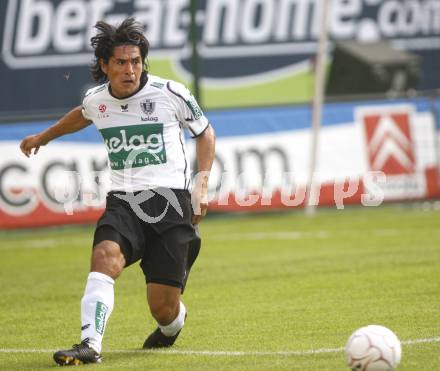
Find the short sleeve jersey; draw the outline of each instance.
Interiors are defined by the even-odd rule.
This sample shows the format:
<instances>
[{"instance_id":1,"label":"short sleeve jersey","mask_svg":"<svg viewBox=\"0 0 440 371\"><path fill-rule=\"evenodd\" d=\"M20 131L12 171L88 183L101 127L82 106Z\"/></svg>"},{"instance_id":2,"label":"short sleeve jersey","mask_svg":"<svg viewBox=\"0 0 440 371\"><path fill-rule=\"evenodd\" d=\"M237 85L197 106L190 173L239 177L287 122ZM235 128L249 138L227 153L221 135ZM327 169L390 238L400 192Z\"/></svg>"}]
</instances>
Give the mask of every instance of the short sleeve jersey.
<instances>
[{"instance_id":1,"label":"short sleeve jersey","mask_svg":"<svg viewBox=\"0 0 440 371\"><path fill-rule=\"evenodd\" d=\"M164 187L178 189L188 189L190 185L190 175L191 171L182 128L188 129L192 137L196 137L203 133L209 124L207 119L195 99L184 85L174 81L162 79L156 76L148 75L147 83L135 94L126 98L119 99L112 96L109 91L109 83L91 89L86 93L82 107L82 113L85 118L93 121L103 138L108 154L111 176L112 190L132 192L151 188Z\"/></svg>"}]
</instances>

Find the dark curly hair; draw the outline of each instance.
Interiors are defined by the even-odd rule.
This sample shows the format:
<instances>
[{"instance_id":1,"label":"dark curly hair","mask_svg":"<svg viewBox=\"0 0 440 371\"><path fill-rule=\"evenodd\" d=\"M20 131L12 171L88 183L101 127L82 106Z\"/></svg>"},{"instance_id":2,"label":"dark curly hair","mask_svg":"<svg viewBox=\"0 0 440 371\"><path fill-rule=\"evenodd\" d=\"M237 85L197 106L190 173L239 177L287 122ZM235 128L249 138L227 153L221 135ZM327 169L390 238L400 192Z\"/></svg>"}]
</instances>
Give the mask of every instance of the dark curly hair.
<instances>
[{"instance_id":1,"label":"dark curly hair","mask_svg":"<svg viewBox=\"0 0 440 371\"><path fill-rule=\"evenodd\" d=\"M99 82L103 82L107 81L107 76L102 70L98 60L102 59L107 64L113 53L114 47L122 45L134 45L139 47L145 71L147 66L146 58L148 54L149 44L148 40L144 35L144 30L141 24L131 17L124 20L118 27L113 26L103 21L98 21L95 26L98 31L96 35L91 38L91 46L94 48L95 60L91 68L92 75L95 81Z\"/></svg>"}]
</instances>

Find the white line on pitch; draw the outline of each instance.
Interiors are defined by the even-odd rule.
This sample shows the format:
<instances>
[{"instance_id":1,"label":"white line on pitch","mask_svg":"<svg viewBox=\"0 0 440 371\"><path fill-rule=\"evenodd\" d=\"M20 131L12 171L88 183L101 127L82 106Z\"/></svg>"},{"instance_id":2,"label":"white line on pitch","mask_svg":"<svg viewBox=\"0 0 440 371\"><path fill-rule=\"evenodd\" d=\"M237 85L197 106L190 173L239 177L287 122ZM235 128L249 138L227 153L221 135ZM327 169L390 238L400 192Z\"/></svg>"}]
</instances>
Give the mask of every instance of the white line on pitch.
<instances>
[{"instance_id":1,"label":"white line on pitch","mask_svg":"<svg viewBox=\"0 0 440 371\"><path fill-rule=\"evenodd\" d=\"M0 247L0 251L8 250L27 249L42 249L57 248L70 247L80 245L89 246L92 242L92 238L80 238L82 239L76 238L66 243L62 241L64 240L52 238L48 239L45 239L36 239L22 240L12 241L14 240L4 241L5 245ZM8 246L7 243L13 243L13 246Z\"/></svg>"},{"instance_id":2,"label":"white line on pitch","mask_svg":"<svg viewBox=\"0 0 440 371\"><path fill-rule=\"evenodd\" d=\"M284 240L292 240L316 238L319 239L325 239L331 236L346 235L350 235L354 233L358 234L358 231L338 231L337 234L323 230L314 232L298 231L284 231L262 232L236 233L232 233L221 235L217 235L207 236L207 238L215 240L259 240L263 239ZM383 237L400 235L401 231L397 229L376 229L368 232L376 236Z\"/></svg>"},{"instance_id":3,"label":"white line on pitch","mask_svg":"<svg viewBox=\"0 0 440 371\"><path fill-rule=\"evenodd\" d=\"M126 350L116 349L104 351L103 353L121 353L125 354L142 353L149 353L175 355L187 355L210 356L301 356L328 353L337 353L343 351L343 347L338 348L324 348L299 351L276 351L272 352L266 351L219 351L197 350L156 350L128 349ZM6 349L0 348L0 353L51 353L56 351L56 349ZM401 342L404 345L412 345L424 343L435 343L440 342L440 337L433 337L435 338L430 338L406 340Z\"/></svg>"},{"instance_id":4,"label":"white line on pitch","mask_svg":"<svg viewBox=\"0 0 440 371\"><path fill-rule=\"evenodd\" d=\"M264 232L242 233L231 233L223 235L211 236L206 237L208 238L218 240L251 240L272 239L289 240L293 239L314 238L327 238L329 235L329 233L325 231L311 232L282 231L281 231L279 232Z\"/></svg>"},{"instance_id":5,"label":"white line on pitch","mask_svg":"<svg viewBox=\"0 0 440 371\"><path fill-rule=\"evenodd\" d=\"M406 345L410 345L424 343L431 343L440 342L440 337L436 337L432 338L421 339L417 339L402 341L402 344Z\"/></svg>"}]
</instances>

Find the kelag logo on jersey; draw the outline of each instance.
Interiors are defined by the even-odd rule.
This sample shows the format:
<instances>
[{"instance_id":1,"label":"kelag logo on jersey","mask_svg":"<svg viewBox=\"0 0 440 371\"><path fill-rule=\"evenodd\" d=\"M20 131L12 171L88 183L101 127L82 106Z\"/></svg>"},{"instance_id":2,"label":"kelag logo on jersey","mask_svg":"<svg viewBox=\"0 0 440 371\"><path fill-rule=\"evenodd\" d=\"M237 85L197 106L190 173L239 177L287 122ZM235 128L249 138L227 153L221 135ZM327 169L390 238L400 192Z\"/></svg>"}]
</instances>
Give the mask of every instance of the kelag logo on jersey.
<instances>
[{"instance_id":1,"label":"kelag logo on jersey","mask_svg":"<svg viewBox=\"0 0 440 371\"><path fill-rule=\"evenodd\" d=\"M137 125L116 127L101 129L100 132L104 139L104 142L108 152L110 165L113 170L118 170L141 167L145 166L162 164L167 162L165 146L163 138L163 124L151 124L147 125ZM135 156L132 155L130 160L126 160L132 151L140 153Z\"/></svg>"},{"instance_id":2,"label":"kelag logo on jersey","mask_svg":"<svg viewBox=\"0 0 440 371\"><path fill-rule=\"evenodd\" d=\"M12 69L89 65L92 55L89 43L95 22L100 19L116 24L128 15L132 15L145 25L152 48L151 57L163 57L172 59L177 71L189 73L190 69L189 31L190 25L189 0L138 1L98 0L81 1L59 0L8 0L4 25L2 50L5 63ZM304 64L316 50L321 0L200 0L196 18L200 37L200 53L204 60L203 73L207 84L230 79L238 83L246 82L243 77L265 77L265 81L304 70L309 66ZM352 39L365 40L392 39L405 49L439 49L440 22L440 8L438 0L418 0L406 1L384 0L334 0L330 19L330 34L333 39Z\"/></svg>"}]
</instances>

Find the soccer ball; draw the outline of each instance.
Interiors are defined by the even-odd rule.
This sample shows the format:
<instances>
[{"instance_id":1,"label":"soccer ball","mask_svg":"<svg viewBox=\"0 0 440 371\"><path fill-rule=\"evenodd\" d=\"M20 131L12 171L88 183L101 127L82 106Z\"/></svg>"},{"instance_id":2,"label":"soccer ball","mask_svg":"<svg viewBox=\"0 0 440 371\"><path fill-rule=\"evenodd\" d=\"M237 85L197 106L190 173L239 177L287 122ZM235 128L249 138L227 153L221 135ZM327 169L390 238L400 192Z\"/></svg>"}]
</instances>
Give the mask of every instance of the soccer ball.
<instances>
[{"instance_id":1,"label":"soccer ball","mask_svg":"<svg viewBox=\"0 0 440 371\"><path fill-rule=\"evenodd\" d=\"M354 371L390 371L395 370L399 363L401 358L401 345L399 339L392 331L385 327L377 325L370 325L356 330L349 338L345 348L345 352L348 366Z\"/></svg>"}]
</instances>

